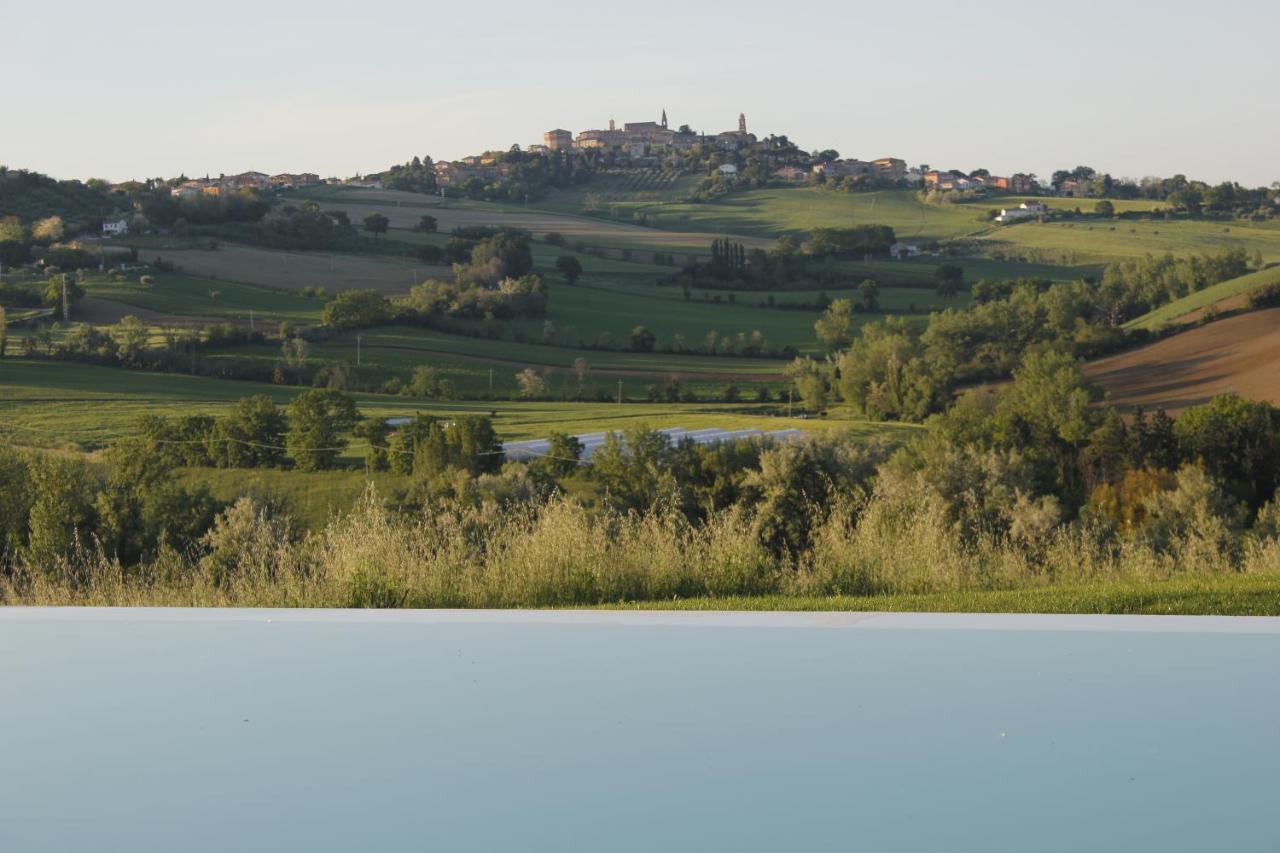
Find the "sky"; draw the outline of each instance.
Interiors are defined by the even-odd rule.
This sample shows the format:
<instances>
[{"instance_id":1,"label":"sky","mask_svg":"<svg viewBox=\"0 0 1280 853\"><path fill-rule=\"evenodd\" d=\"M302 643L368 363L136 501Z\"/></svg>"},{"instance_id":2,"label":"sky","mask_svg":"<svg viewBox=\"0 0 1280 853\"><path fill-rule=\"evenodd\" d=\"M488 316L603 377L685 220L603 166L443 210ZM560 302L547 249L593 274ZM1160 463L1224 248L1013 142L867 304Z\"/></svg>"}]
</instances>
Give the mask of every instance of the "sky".
<instances>
[{"instance_id":1,"label":"sky","mask_svg":"<svg viewBox=\"0 0 1280 853\"><path fill-rule=\"evenodd\" d=\"M741 111L756 134L785 134L806 150L831 148L865 160L889 155L936 168L1039 173L1085 164L1120 177L1182 174L1213 182L1233 179L1250 186L1280 181L1280 113L1273 87L1280 78L1280 3L1273 0L1108 0L992 0L979 4L940 0L898 3L812 0L802 6L745 0L736 3L489 0L479 3L393 0L369 3L128 0L47 3L0 1L0 164L71 178L123 179L261 171L305 171L347 177L426 155L439 159L539 142L545 129L581 130L618 122L656 120L665 107L671 123L713 133L734 128Z\"/></svg>"}]
</instances>

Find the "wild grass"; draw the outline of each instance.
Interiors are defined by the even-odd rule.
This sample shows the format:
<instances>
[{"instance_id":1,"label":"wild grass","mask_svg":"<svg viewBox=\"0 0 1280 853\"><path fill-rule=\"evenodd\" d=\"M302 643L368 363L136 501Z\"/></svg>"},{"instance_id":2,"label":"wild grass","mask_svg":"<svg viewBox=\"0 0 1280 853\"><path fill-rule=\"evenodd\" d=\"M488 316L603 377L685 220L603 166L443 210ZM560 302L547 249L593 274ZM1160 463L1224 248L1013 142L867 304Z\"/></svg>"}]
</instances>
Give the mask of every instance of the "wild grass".
<instances>
[{"instance_id":1,"label":"wild grass","mask_svg":"<svg viewBox=\"0 0 1280 853\"><path fill-rule=\"evenodd\" d=\"M1114 540L1071 525L1034 548L997 538L965 542L942 514L924 505L909 511L884 503L853 516L839 509L817 525L812 549L799 557L772 553L758 543L750 514L732 509L694 526L672 511L629 515L589 509L561 498L539 506L430 511L409 519L390 511L371 490L354 508L315 533L300 535L249 499L237 503L204 540L204 548L185 554L167 548L138 568L125 568L88 545L51 565L18 565L0 579L0 601L5 604L473 608L612 606L664 606L698 608L905 609L1094 612L1227 612L1280 613L1280 538L1250 535L1233 542L1190 535L1158 548L1137 540Z\"/></svg>"}]
</instances>

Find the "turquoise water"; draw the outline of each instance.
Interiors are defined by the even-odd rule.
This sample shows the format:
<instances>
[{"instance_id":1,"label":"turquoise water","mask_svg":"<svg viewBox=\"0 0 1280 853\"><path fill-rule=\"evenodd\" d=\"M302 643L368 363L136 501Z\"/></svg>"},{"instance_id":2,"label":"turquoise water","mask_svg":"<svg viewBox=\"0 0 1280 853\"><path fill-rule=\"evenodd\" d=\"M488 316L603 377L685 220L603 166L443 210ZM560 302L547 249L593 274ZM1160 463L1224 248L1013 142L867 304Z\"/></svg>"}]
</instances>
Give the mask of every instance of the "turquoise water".
<instances>
[{"instance_id":1,"label":"turquoise water","mask_svg":"<svg viewBox=\"0 0 1280 853\"><path fill-rule=\"evenodd\" d=\"M1276 620L936 617L463 614L0 610L0 851L604 851L1057 850L1280 851L1280 634Z\"/></svg>"}]
</instances>

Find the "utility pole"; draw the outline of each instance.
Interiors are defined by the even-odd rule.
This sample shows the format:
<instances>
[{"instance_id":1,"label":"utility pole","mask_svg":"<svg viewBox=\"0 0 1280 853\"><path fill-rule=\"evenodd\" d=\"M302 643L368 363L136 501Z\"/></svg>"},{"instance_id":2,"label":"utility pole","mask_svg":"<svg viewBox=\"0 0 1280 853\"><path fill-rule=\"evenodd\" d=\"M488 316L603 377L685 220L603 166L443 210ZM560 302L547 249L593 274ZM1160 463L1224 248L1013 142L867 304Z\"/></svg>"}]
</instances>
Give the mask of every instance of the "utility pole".
<instances>
[{"instance_id":1,"label":"utility pole","mask_svg":"<svg viewBox=\"0 0 1280 853\"><path fill-rule=\"evenodd\" d=\"M254 309L249 310L250 318L251 334L255 330L254 317Z\"/></svg>"},{"instance_id":2,"label":"utility pole","mask_svg":"<svg viewBox=\"0 0 1280 853\"><path fill-rule=\"evenodd\" d=\"M493 378L494 372L493 368L488 368L488 387L491 395L493 391Z\"/></svg>"},{"instance_id":3,"label":"utility pole","mask_svg":"<svg viewBox=\"0 0 1280 853\"><path fill-rule=\"evenodd\" d=\"M617 401L620 406L622 403L622 391L623 381L620 379L617 384Z\"/></svg>"},{"instance_id":4,"label":"utility pole","mask_svg":"<svg viewBox=\"0 0 1280 853\"><path fill-rule=\"evenodd\" d=\"M362 336L358 334L357 337L357 367L361 366L361 346Z\"/></svg>"},{"instance_id":5,"label":"utility pole","mask_svg":"<svg viewBox=\"0 0 1280 853\"><path fill-rule=\"evenodd\" d=\"M792 415L792 404L793 390L790 386L788 389L788 403L787 416L789 419Z\"/></svg>"},{"instance_id":6,"label":"utility pole","mask_svg":"<svg viewBox=\"0 0 1280 853\"><path fill-rule=\"evenodd\" d=\"M69 307L67 289L67 274L63 273L61 278L62 290L62 316L63 322L69 322Z\"/></svg>"}]
</instances>

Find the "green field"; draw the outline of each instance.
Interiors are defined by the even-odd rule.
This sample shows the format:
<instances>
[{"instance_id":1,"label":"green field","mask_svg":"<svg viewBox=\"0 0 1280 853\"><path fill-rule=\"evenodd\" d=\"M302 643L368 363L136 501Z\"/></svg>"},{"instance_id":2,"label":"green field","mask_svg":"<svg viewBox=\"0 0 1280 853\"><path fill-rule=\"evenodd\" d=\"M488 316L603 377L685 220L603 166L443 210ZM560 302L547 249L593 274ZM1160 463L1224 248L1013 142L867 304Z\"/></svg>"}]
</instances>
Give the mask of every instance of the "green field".
<instances>
[{"instance_id":1,"label":"green field","mask_svg":"<svg viewBox=\"0 0 1280 853\"><path fill-rule=\"evenodd\" d=\"M901 240L917 241L950 239L983 231L991 227L978 219L986 208L978 209L964 205L932 205L921 202L912 191L894 190L860 193L846 193L800 187L758 190L733 194L710 203L635 204L631 211L642 211L654 227L680 231L724 232L774 239L787 234L799 235L820 227L848 227L861 224L891 225Z\"/></svg>"},{"instance_id":2,"label":"green field","mask_svg":"<svg viewBox=\"0 0 1280 853\"><path fill-rule=\"evenodd\" d=\"M1181 220L1085 220L1065 222L1027 222L1001 228L982 235L981 240L990 247L988 251L999 251L1011 256L1024 256L1035 259L1076 264L1106 263L1127 257L1171 254L1178 256L1213 253L1226 249L1244 248L1251 258L1256 250L1261 252L1266 263L1280 261L1280 223L1274 220L1265 222Z\"/></svg>"},{"instance_id":3,"label":"green field","mask_svg":"<svg viewBox=\"0 0 1280 853\"><path fill-rule=\"evenodd\" d=\"M155 280L153 285L142 285L136 277L123 281L114 281L106 277L94 276L84 279L83 284L90 296L162 314L204 317L213 320L248 320L251 310L256 319L266 321L318 322L324 304L318 300L305 297L296 292L220 279L212 279L177 273L156 272L151 274Z\"/></svg>"},{"instance_id":4,"label":"green field","mask_svg":"<svg viewBox=\"0 0 1280 853\"><path fill-rule=\"evenodd\" d=\"M1280 573L1207 576L1138 582L1120 580L1083 585L1047 586L1013 590L951 592L909 595L847 596L802 596L768 595L631 602L623 605L592 605L604 609L727 611L753 610L796 611L1043 613L1280 616Z\"/></svg>"},{"instance_id":5,"label":"green field","mask_svg":"<svg viewBox=\"0 0 1280 853\"><path fill-rule=\"evenodd\" d=\"M0 434L22 444L101 446L112 439L133 434L138 418L145 414L172 416L225 413L241 397L264 393L283 406L304 389L248 382L145 372L60 362L7 358L0 360ZM773 408L750 404L689 404L520 402L436 403L378 394L353 394L365 415L391 417L423 412L445 416L467 414L495 414L495 427L503 439L536 438L554 431L577 433L626 428L637 425L663 426L780 429L843 429L859 435L912 434L918 427L835 417L828 419L787 418L771 414Z\"/></svg>"},{"instance_id":6,"label":"green field","mask_svg":"<svg viewBox=\"0 0 1280 853\"><path fill-rule=\"evenodd\" d=\"M1220 283L1190 294L1154 310L1125 324L1125 328L1156 329L1198 310L1249 292L1259 287L1280 281L1280 267L1273 267Z\"/></svg>"}]
</instances>

